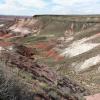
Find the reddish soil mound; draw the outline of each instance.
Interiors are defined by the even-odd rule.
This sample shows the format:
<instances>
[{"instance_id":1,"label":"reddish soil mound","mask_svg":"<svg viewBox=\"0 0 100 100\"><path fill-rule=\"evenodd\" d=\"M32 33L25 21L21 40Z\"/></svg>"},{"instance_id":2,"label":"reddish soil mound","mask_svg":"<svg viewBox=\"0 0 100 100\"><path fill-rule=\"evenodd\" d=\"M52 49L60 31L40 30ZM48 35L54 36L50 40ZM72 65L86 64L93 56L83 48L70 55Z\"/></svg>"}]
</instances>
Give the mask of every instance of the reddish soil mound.
<instances>
[{"instance_id":1,"label":"reddish soil mound","mask_svg":"<svg viewBox=\"0 0 100 100\"><path fill-rule=\"evenodd\" d=\"M0 32L0 37L3 37L5 35L1 33Z\"/></svg>"},{"instance_id":2,"label":"reddish soil mound","mask_svg":"<svg viewBox=\"0 0 100 100\"><path fill-rule=\"evenodd\" d=\"M16 36L15 34L6 33L8 34L1 33L3 34L0 34L0 38L2 39L9 38Z\"/></svg>"},{"instance_id":3,"label":"reddish soil mound","mask_svg":"<svg viewBox=\"0 0 100 100\"><path fill-rule=\"evenodd\" d=\"M42 49L46 49L48 46L48 44L46 43L39 43L34 46L37 48Z\"/></svg>"},{"instance_id":4,"label":"reddish soil mound","mask_svg":"<svg viewBox=\"0 0 100 100\"><path fill-rule=\"evenodd\" d=\"M55 45L55 42L54 44L52 43L48 43L50 42L46 43L42 42L44 43L39 43L35 45L35 48L44 50L44 56L49 57L51 57L58 61L60 60L64 60L62 59L65 57L59 56L58 52L52 49Z\"/></svg>"},{"instance_id":5,"label":"reddish soil mound","mask_svg":"<svg viewBox=\"0 0 100 100\"><path fill-rule=\"evenodd\" d=\"M59 54L57 53L58 52L52 49L50 50L46 53L47 58L48 57L52 57L56 60L59 61L59 60L63 60L64 58L63 56L59 56Z\"/></svg>"},{"instance_id":6,"label":"reddish soil mound","mask_svg":"<svg viewBox=\"0 0 100 100\"><path fill-rule=\"evenodd\" d=\"M56 56L56 60L59 61L63 60L65 58L62 56L58 56L60 55Z\"/></svg>"},{"instance_id":7,"label":"reddish soil mound","mask_svg":"<svg viewBox=\"0 0 100 100\"><path fill-rule=\"evenodd\" d=\"M48 57L54 57L58 54L57 53L56 51L51 49L51 50L48 51L47 54Z\"/></svg>"},{"instance_id":8,"label":"reddish soil mound","mask_svg":"<svg viewBox=\"0 0 100 100\"><path fill-rule=\"evenodd\" d=\"M2 37L4 38L10 38L15 36L17 35L11 34L7 34Z\"/></svg>"},{"instance_id":9,"label":"reddish soil mound","mask_svg":"<svg viewBox=\"0 0 100 100\"><path fill-rule=\"evenodd\" d=\"M47 42L49 43L39 43L35 45L35 47L40 49L47 50L48 50L54 47L54 44L52 43Z\"/></svg>"},{"instance_id":10,"label":"reddish soil mound","mask_svg":"<svg viewBox=\"0 0 100 100\"><path fill-rule=\"evenodd\" d=\"M12 46L14 44L10 42L8 42L0 41L0 46L5 47Z\"/></svg>"}]
</instances>

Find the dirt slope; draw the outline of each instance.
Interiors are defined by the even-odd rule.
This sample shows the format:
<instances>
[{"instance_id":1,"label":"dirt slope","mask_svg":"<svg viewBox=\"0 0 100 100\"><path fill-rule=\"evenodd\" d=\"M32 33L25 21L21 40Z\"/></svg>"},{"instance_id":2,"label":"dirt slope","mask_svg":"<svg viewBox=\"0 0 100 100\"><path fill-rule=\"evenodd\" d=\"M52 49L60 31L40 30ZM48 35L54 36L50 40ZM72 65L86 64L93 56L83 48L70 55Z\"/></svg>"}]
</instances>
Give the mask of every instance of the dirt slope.
<instances>
[{"instance_id":1,"label":"dirt slope","mask_svg":"<svg viewBox=\"0 0 100 100\"><path fill-rule=\"evenodd\" d=\"M69 78L70 79L76 82L76 83L90 91L91 94L99 93L100 91L100 49L100 39L99 41L100 35L100 16L71 16L41 15L37 15L32 18L18 18L12 22L10 21L8 25L6 21L3 27L2 23L1 22L0 35L0 40L1 38L0 45L2 51L3 47L4 49L7 42L13 44L17 43L23 45L24 45L22 48L18 49L17 53L14 51L14 54L11 54L11 52L7 52L7 53L10 57L9 56L10 61L13 61L13 65L18 67L21 70L25 69L24 70L29 73L28 74L33 72L33 76L35 76L35 81L38 80L41 84L41 80L44 82L42 83L48 85L48 80L54 82L55 78L55 76L67 76L67 79L65 77L60 80L59 79L57 84L60 84L60 87L61 91L58 90L59 86L55 86L57 91L59 92L64 91L63 89L68 85L68 87L76 87L74 86L72 81L71 85L69 85L70 82ZM40 64L32 64L34 63L28 65L29 62L33 62L34 60L28 57L31 55L31 52L34 59L35 57L35 61L39 63ZM15 50L17 48L13 48L13 45L8 46L7 44L6 50L7 48L10 50ZM25 46L29 47L25 51L23 50L24 46ZM58 74L53 76L53 75L52 71L56 72ZM0 57L6 61L6 58L3 56ZM19 60L21 56L22 61L20 63ZM32 50L36 50L35 54L34 52L33 54ZM37 69L35 70L30 67L34 66L32 67ZM43 64L46 66L41 66L41 64ZM74 89L70 90L74 92ZM25 57L23 57L27 55L29 56ZM6 29L5 26L6 26L8 27ZM39 89L41 90L40 87L39 85ZM50 71L49 73L49 69L50 67ZM59 81L63 82L59 83ZM15 58L14 60L12 59Z\"/></svg>"}]
</instances>

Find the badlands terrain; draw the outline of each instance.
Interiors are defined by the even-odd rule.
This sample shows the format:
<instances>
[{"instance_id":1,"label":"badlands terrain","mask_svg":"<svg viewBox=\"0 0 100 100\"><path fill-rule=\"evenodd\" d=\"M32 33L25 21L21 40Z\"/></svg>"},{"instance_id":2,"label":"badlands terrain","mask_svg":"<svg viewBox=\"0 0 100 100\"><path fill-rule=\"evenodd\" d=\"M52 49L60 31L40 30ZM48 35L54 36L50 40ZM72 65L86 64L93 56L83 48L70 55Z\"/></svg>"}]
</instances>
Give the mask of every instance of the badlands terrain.
<instances>
[{"instance_id":1,"label":"badlands terrain","mask_svg":"<svg viewBox=\"0 0 100 100\"><path fill-rule=\"evenodd\" d=\"M92 15L80 16L75 16L67 15L69 16L62 15L64 16L56 15L36 15L32 17L26 16L0 16L0 100L84 100L87 96L96 94L100 93L100 16L98 15L90 16ZM91 98L86 100L92 100Z\"/></svg>"}]
</instances>

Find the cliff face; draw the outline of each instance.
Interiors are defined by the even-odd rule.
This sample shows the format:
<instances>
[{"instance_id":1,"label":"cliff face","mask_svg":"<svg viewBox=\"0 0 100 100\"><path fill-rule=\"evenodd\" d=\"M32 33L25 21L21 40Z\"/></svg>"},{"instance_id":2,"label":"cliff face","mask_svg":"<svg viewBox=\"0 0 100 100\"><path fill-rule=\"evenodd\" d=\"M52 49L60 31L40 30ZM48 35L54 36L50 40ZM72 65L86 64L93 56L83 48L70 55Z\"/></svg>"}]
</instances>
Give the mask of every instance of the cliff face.
<instances>
[{"instance_id":1,"label":"cliff face","mask_svg":"<svg viewBox=\"0 0 100 100\"><path fill-rule=\"evenodd\" d=\"M96 24L99 23L99 19L100 19L99 17L85 16L77 16L79 17L71 16L51 16L47 15L49 16L33 16L33 18L26 18L19 20L15 21L17 22L9 28L11 31L16 33L17 32L24 34L35 33L40 34L38 33L43 34L43 33L45 34L49 34L47 33L54 34L65 34L63 33L71 35L75 33L76 32L82 31L88 28L90 28Z\"/></svg>"},{"instance_id":2,"label":"cliff face","mask_svg":"<svg viewBox=\"0 0 100 100\"><path fill-rule=\"evenodd\" d=\"M17 22L13 25L10 27L9 28L10 31L16 33L17 34L18 33L22 35L26 35L30 34L37 33L40 31L42 25L41 21L37 20L39 19L29 18L24 18L26 19L17 20Z\"/></svg>"}]
</instances>

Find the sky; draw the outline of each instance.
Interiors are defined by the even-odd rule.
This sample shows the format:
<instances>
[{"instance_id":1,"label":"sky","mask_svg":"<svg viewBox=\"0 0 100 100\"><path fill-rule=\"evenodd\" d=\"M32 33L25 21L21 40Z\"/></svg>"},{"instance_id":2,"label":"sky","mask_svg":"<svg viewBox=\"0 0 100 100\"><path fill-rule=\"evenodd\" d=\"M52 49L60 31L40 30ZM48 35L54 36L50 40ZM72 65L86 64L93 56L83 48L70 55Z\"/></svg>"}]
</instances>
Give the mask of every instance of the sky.
<instances>
[{"instance_id":1,"label":"sky","mask_svg":"<svg viewBox=\"0 0 100 100\"><path fill-rule=\"evenodd\" d=\"M84 14L100 14L100 0L0 0L0 15L23 15L21 16L25 15L30 16L40 14L38 15L43 14L53 14L62 15L60 14L64 15L79 14L83 15Z\"/></svg>"}]
</instances>

